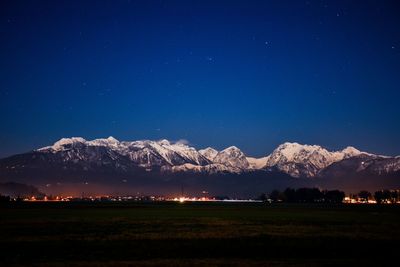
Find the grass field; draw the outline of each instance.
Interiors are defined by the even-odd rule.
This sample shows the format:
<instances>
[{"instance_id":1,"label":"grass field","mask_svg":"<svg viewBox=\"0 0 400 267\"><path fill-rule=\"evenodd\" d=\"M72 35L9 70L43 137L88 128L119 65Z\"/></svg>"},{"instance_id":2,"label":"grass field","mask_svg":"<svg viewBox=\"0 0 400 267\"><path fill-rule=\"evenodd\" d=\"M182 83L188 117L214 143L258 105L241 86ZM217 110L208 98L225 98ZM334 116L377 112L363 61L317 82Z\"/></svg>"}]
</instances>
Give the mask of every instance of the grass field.
<instances>
[{"instance_id":1,"label":"grass field","mask_svg":"<svg viewBox=\"0 0 400 267\"><path fill-rule=\"evenodd\" d=\"M124 203L20 203L20 205L0 206L0 244L1 258L0 265L5 266L185 266L327 266L347 265L380 266L386 265L397 266L399 261L400 233L400 206L352 205L329 206L323 205L240 203L150 203L146 204Z\"/></svg>"}]
</instances>

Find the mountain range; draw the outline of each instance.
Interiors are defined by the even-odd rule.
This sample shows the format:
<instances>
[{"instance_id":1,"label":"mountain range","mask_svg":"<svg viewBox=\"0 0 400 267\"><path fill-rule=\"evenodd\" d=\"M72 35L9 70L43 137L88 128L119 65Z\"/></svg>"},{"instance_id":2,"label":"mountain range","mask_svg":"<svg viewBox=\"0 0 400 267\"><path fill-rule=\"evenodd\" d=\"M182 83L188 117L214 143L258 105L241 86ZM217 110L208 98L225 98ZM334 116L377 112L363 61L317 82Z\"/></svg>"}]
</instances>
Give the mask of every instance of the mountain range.
<instances>
[{"instance_id":1,"label":"mountain range","mask_svg":"<svg viewBox=\"0 0 400 267\"><path fill-rule=\"evenodd\" d=\"M314 186L326 188L336 188L348 191L366 189L370 190L400 187L400 157L393 157L371 154L349 146L339 151L330 151L318 145L305 145L287 142L278 146L273 152L260 158L250 157L234 146L219 151L210 147L198 150L182 142L171 142L165 139L157 141L146 140L136 141L119 141L112 137L88 141L79 137L61 139L52 145L22 154L12 156L0 160L0 182L23 182L37 186L42 190L56 193L63 192L74 194L80 191L117 193L137 191L152 193L175 193L184 185L188 192L209 191L215 194L236 194L243 195L285 187Z\"/></svg>"}]
</instances>

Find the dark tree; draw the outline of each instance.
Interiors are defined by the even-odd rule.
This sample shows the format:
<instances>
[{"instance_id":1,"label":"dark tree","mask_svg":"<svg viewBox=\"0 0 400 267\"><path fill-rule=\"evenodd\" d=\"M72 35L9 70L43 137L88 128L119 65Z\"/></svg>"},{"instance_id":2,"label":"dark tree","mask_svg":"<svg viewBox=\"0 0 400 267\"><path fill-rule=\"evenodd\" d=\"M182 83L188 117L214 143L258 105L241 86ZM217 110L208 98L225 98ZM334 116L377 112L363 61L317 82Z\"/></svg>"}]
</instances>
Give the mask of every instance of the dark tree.
<instances>
[{"instance_id":1,"label":"dark tree","mask_svg":"<svg viewBox=\"0 0 400 267\"><path fill-rule=\"evenodd\" d=\"M396 201L396 200L398 197L398 192L396 191L392 191L392 192L388 190L381 190L375 192L374 197L378 204ZM397 193L394 193L395 192Z\"/></svg>"},{"instance_id":2,"label":"dark tree","mask_svg":"<svg viewBox=\"0 0 400 267\"><path fill-rule=\"evenodd\" d=\"M363 190L358 193L358 197L364 202L368 202L369 198L371 198L371 196L372 196L370 192L365 190Z\"/></svg>"},{"instance_id":3,"label":"dark tree","mask_svg":"<svg viewBox=\"0 0 400 267\"><path fill-rule=\"evenodd\" d=\"M345 192L337 190L328 191L326 190L322 192L317 188L300 188L296 190L291 188L287 188L284 192L280 192L276 190L272 191L269 196L272 201L285 201L291 203L314 203L318 202L335 203L342 203L345 196Z\"/></svg>"},{"instance_id":4,"label":"dark tree","mask_svg":"<svg viewBox=\"0 0 400 267\"><path fill-rule=\"evenodd\" d=\"M287 202L292 202L290 203L297 202L296 191L295 189L287 188L283 193Z\"/></svg>"},{"instance_id":5,"label":"dark tree","mask_svg":"<svg viewBox=\"0 0 400 267\"><path fill-rule=\"evenodd\" d=\"M0 203L6 203L10 202L10 198L11 197L7 196L0 195Z\"/></svg>"},{"instance_id":6,"label":"dark tree","mask_svg":"<svg viewBox=\"0 0 400 267\"><path fill-rule=\"evenodd\" d=\"M374 193L374 197L377 203L377 204L381 204L384 200L383 193L383 191L377 191Z\"/></svg>"},{"instance_id":7,"label":"dark tree","mask_svg":"<svg viewBox=\"0 0 400 267\"><path fill-rule=\"evenodd\" d=\"M257 200L266 201L267 199L267 197L265 193L262 193L261 195L257 197Z\"/></svg>"},{"instance_id":8,"label":"dark tree","mask_svg":"<svg viewBox=\"0 0 400 267\"><path fill-rule=\"evenodd\" d=\"M386 202L390 201L391 197L391 192L388 190L383 190L382 195L383 193L383 198L384 202Z\"/></svg>"},{"instance_id":9,"label":"dark tree","mask_svg":"<svg viewBox=\"0 0 400 267\"><path fill-rule=\"evenodd\" d=\"M398 191L394 190L389 193L391 193L390 196L390 201L392 204L396 204L398 200L399 196L399 195Z\"/></svg>"},{"instance_id":10,"label":"dark tree","mask_svg":"<svg viewBox=\"0 0 400 267\"><path fill-rule=\"evenodd\" d=\"M344 198L345 198L345 194L343 191L335 190L327 191L327 190L322 192L324 197L324 201L328 203L342 203Z\"/></svg>"},{"instance_id":11,"label":"dark tree","mask_svg":"<svg viewBox=\"0 0 400 267\"><path fill-rule=\"evenodd\" d=\"M273 201L275 202L280 201L284 200L282 199L282 195L281 192L278 191L278 190L274 190L269 194L269 198Z\"/></svg>"},{"instance_id":12,"label":"dark tree","mask_svg":"<svg viewBox=\"0 0 400 267\"><path fill-rule=\"evenodd\" d=\"M319 202L321 201L323 196L322 195L321 191L317 188L300 188L296 190L296 198L299 202L310 203Z\"/></svg>"}]
</instances>

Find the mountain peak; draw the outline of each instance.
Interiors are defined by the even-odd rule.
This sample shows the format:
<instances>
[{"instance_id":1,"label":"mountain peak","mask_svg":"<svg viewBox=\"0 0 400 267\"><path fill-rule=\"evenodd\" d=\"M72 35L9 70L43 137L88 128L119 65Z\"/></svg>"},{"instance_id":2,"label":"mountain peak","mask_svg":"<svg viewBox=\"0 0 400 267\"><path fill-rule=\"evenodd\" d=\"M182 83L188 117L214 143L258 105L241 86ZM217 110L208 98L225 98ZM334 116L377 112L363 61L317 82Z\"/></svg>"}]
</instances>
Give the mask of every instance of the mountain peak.
<instances>
[{"instance_id":1,"label":"mountain peak","mask_svg":"<svg viewBox=\"0 0 400 267\"><path fill-rule=\"evenodd\" d=\"M118 143L119 141L115 138L112 136L110 136L106 139L109 141L114 143Z\"/></svg>"},{"instance_id":2,"label":"mountain peak","mask_svg":"<svg viewBox=\"0 0 400 267\"><path fill-rule=\"evenodd\" d=\"M84 143L87 141L84 138L80 137L73 137L69 138L62 138L58 141L54 143L52 147L54 150L58 150L62 148L63 146L78 143Z\"/></svg>"},{"instance_id":3,"label":"mountain peak","mask_svg":"<svg viewBox=\"0 0 400 267\"><path fill-rule=\"evenodd\" d=\"M198 152L206 158L211 161L213 161L215 157L218 153L218 151L213 148L209 147L207 147L207 148L199 150Z\"/></svg>"},{"instance_id":4,"label":"mountain peak","mask_svg":"<svg viewBox=\"0 0 400 267\"><path fill-rule=\"evenodd\" d=\"M235 146L231 146L221 151L215 156L214 161L214 162L226 165L227 166L234 167L242 169L247 169L249 166L249 162L248 162L246 157L242 151L238 148Z\"/></svg>"},{"instance_id":5,"label":"mountain peak","mask_svg":"<svg viewBox=\"0 0 400 267\"><path fill-rule=\"evenodd\" d=\"M54 143L52 146L48 146L41 148L37 149L37 151L58 151L63 150L64 146L73 145L79 143L86 143L86 141L84 138L78 137L72 137L70 138L62 138Z\"/></svg>"},{"instance_id":6,"label":"mountain peak","mask_svg":"<svg viewBox=\"0 0 400 267\"><path fill-rule=\"evenodd\" d=\"M238 147L234 146L229 146L231 147L228 147L221 151L229 152L227 151L241 151Z\"/></svg>"},{"instance_id":7,"label":"mountain peak","mask_svg":"<svg viewBox=\"0 0 400 267\"><path fill-rule=\"evenodd\" d=\"M80 137L72 137L68 138L62 138L56 142L54 143L57 144L67 144L79 142L82 143L86 142L86 140L84 138Z\"/></svg>"},{"instance_id":8,"label":"mountain peak","mask_svg":"<svg viewBox=\"0 0 400 267\"><path fill-rule=\"evenodd\" d=\"M312 153L316 151L319 151L328 153L328 151L317 145L309 145L305 144L305 145L297 143L298 142L285 142L277 147L273 152L271 155L279 155L284 157L289 161L295 160L293 159L300 153Z\"/></svg>"},{"instance_id":9,"label":"mountain peak","mask_svg":"<svg viewBox=\"0 0 400 267\"><path fill-rule=\"evenodd\" d=\"M289 141L285 142L282 144L278 146L300 146L302 145L296 142L287 142Z\"/></svg>"},{"instance_id":10,"label":"mountain peak","mask_svg":"<svg viewBox=\"0 0 400 267\"><path fill-rule=\"evenodd\" d=\"M119 141L113 137L111 136L107 138L102 138L96 139L89 141L86 142L87 145L94 146L112 147L116 147L119 145Z\"/></svg>"},{"instance_id":11,"label":"mountain peak","mask_svg":"<svg viewBox=\"0 0 400 267\"><path fill-rule=\"evenodd\" d=\"M340 152L351 155L353 156L356 155L363 153L361 151L351 146L349 146L347 147Z\"/></svg>"},{"instance_id":12,"label":"mountain peak","mask_svg":"<svg viewBox=\"0 0 400 267\"><path fill-rule=\"evenodd\" d=\"M297 148L308 148L317 149L322 147L318 145L299 144L301 143L295 142L284 142L284 143L278 146L278 148L286 148L290 147Z\"/></svg>"}]
</instances>

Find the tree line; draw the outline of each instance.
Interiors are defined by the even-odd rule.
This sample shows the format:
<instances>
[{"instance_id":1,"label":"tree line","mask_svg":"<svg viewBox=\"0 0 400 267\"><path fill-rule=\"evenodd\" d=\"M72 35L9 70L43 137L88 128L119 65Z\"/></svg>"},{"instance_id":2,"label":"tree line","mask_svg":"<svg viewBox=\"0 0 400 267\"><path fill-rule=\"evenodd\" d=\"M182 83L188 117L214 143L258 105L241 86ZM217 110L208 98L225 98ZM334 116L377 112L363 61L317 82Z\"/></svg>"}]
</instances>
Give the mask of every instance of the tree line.
<instances>
[{"instance_id":1,"label":"tree line","mask_svg":"<svg viewBox=\"0 0 400 267\"><path fill-rule=\"evenodd\" d=\"M268 200L274 202L302 203L342 203L346 194L342 191L338 190L321 190L317 188L302 188L296 189L288 188L283 191L274 190L267 196L266 194L262 194L259 199L262 200Z\"/></svg>"},{"instance_id":2,"label":"tree line","mask_svg":"<svg viewBox=\"0 0 400 267\"><path fill-rule=\"evenodd\" d=\"M345 192L338 190L321 190L317 188L303 188L295 189L291 188L287 188L283 191L275 190L268 194L263 194L258 198L259 200L276 202L299 203L342 203L345 197ZM396 203L400 201L400 194L399 190L384 190L376 191L373 195L370 191L363 190L356 194L350 195L350 198L358 200L360 202L364 202L366 203L370 200L375 200L377 204L388 203Z\"/></svg>"},{"instance_id":3,"label":"tree line","mask_svg":"<svg viewBox=\"0 0 400 267\"><path fill-rule=\"evenodd\" d=\"M23 199L21 197L13 198L7 195L4 195L0 194L0 204L3 203L16 202L21 202Z\"/></svg>"},{"instance_id":4,"label":"tree line","mask_svg":"<svg viewBox=\"0 0 400 267\"><path fill-rule=\"evenodd\" d=\"M396 203L400 201L400 194L398 190L384 190L376 191L373 195L368 191L363 190L358 193L358 197L365 202L367 202L372 199L372 196L378 204L385 203Z\"/></svg>"}]
</instances>

